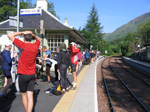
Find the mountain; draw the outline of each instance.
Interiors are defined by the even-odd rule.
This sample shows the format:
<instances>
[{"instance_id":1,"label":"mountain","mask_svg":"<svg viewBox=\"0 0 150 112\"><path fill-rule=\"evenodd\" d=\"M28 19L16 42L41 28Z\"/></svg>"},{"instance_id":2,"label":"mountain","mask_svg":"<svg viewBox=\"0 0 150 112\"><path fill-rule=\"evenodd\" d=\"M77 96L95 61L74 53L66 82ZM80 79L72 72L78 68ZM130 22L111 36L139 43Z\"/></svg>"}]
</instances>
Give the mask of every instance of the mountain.
<instances>
[{"instance_id":1,"label":"mountain","mask_svg":"<svg viewBox=\"0 0 150 112\"><path fill-rule=\"evenodd\" d=\"M148 22L150 22L150 12L148 13L146 13L132 20L126 24L121 26L122 27L117 28L114 32L108 34L106 33L103 37L104 40L110 42L114 40L119 39L125 36L129 33L133 33L136 32L140 24Z\"/></svg>"}]
</instances>

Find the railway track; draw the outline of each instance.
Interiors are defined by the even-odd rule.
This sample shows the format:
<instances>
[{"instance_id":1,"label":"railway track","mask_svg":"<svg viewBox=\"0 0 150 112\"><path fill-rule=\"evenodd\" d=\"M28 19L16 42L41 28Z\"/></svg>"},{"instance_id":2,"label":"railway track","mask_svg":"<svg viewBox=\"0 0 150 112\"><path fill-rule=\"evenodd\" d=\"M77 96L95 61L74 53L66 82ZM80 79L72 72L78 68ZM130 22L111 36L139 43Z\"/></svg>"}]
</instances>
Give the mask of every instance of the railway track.
<instances>
[{"instance_id":1,"label":"railway track","mask_svg":"<svg viewBox=\"0 0 150 112\"><path fill-rule=\"evenodd\" d=\"M146 85L150 87L150 76L148 76L148 75L144 73L139 70L138 70L135 68L130 66L131 65L124 64L124 63L120 61L119 63L117 58L115 58L116 63L122 67L120 68L122 68L132 75L139 80L146 84ZM130 69L128 68L130 67ZM131 70L131 68L132 68L132 69Z\"/></svg>"},{"instance_id":2,"label":"railway track","mask_svg":"<svg viewBox=\"0 0 150 112\"><path fill-rule=\"evenodd\" d=\"M100 85L104 87L102 88L105 88L107 96L105 96L105 100L107 97L107 100L106 100L109 105L109 110L108 108L106 109L113 112L117 111L126 112L130 111L135 112L148 112L150 111L150 107L148 104L148 103L143 102L143 99L141 102L141 97L138 96L141 96L136 94L140 94L131 86L131 83L126 83L130 81L124 81L125 79L125 77L123 79L122 75L126 76L127 72L130 73L131 71L129 72L127 71L119 65L120 63L118 64L117 60L115 61L114 62L113 58L107 58L98 66L101 66L97 69L101 69L101 73L102 77L103 80L100 82L98 82L102 84ZM101 111L105 111L107 110L98 109ZM102 94L104 94L103 92ZM117 71L118 70L120 71ZM122 71L122 74L121 73ZM134 77L135 79L135 76ZM146 85L145 86L146 88Z\"/></svg>"}]
</instances>

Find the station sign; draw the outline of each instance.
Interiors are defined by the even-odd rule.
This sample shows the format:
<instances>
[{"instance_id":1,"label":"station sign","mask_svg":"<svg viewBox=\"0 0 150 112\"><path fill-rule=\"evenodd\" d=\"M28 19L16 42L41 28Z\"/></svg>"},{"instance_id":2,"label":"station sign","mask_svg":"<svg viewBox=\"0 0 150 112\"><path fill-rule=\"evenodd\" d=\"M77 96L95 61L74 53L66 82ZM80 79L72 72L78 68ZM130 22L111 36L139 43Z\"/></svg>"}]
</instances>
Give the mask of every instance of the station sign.
<instances>
[{"instance_id":1,"label":"station sign","mask_svg":"<svg viewBox=\"0 0 150 112\"><path fill-rule=\"evenodd\" d=\"M9 19L9 26L12 27L17 27L17 16L13 17L14 16L10 16ZM19 27L23 27L23 22L20 18L19 23Z\"/></svg>"},{"instance_id":2,"label":"station sign","mask_svg":"<svg viewBox=\"0 0 150 112\"><path fill-rule=\"evenodd\" d=\"M20 9L20 16L26 16L37 15L41 15L42 11L40 10L42 9L36 8L32 9Z\"/></svg>"}]
</instances>

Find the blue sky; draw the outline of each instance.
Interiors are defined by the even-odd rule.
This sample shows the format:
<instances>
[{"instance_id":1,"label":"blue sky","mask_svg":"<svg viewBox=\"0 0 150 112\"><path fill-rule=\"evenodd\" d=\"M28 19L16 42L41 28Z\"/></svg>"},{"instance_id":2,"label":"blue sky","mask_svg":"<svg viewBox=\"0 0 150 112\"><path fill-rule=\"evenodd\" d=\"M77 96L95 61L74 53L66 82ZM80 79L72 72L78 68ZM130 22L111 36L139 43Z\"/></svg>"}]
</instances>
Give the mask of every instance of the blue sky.
<instances>
[{"instance_id":1,"label":"blue sky","mask_svg":"<svg viewBox=\"0 0 150 112\"><path fill-rule=\"evenodd\" d=\"M94 3L98 12L99 17L99 21L104 28L103 27L103 32L106 33L110 33L112 32L119 27L127 23L131 20L139 16L148 12L150 12L150 0L47 0L54 3L56 13L59 17L61 22L64 23L66 17L68 19L68 23L69 25L75 27L77 30L81 25L81 28L83 28L87 22L87 17L89 16L89 12L90 12L93 5ZM32 0L33 3L36 3L36 0Z\"/></svg>"}]
</instances>

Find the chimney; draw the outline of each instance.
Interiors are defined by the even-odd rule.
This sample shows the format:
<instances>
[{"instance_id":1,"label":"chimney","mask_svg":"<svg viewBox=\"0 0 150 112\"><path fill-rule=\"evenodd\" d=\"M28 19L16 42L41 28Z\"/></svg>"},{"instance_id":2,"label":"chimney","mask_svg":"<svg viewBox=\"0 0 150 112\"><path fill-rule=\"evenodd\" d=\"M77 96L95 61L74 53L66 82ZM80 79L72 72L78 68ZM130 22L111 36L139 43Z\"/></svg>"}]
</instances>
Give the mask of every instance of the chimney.
<instances>
[{"instance_id":1,"label":"chimney","mask_svg":"<svg viewBox=\"0 0 150 112\"><path fill-rule=\"evenodd\" d=\"M67 18L65 18L65 20L64 25L69 26L68 21L67 23Z\"/></svg>"},{"instance_id":2,"label":"chimney","mask_svg":"<svg viewBox=\"0 0 150 112\"><path fill-rule=\"evenodd\" d=\"M48 8L48 4L47 0L37 0L36 8L40 8L46 10L47 12Z\"/></svg>"}]
</instances>

